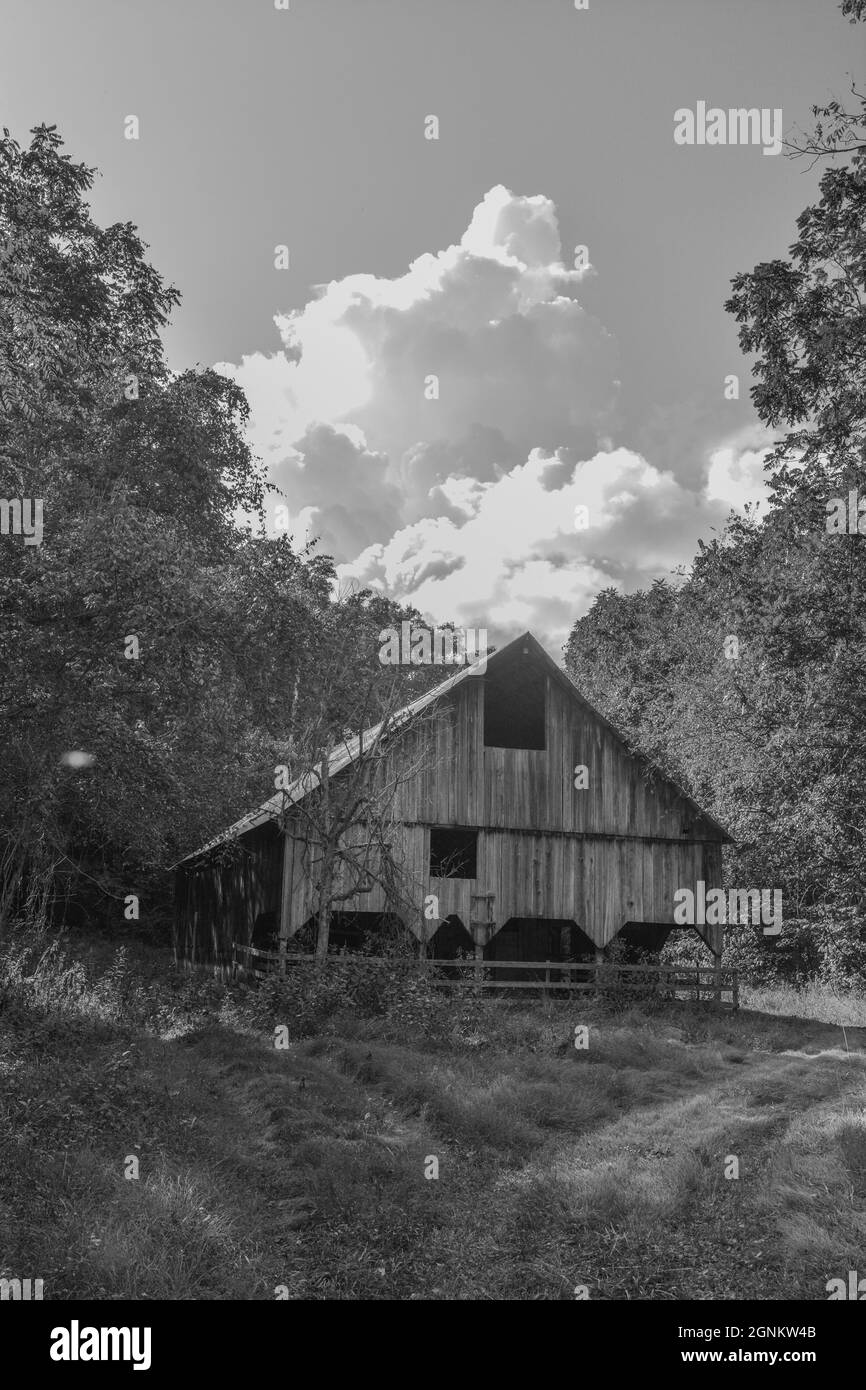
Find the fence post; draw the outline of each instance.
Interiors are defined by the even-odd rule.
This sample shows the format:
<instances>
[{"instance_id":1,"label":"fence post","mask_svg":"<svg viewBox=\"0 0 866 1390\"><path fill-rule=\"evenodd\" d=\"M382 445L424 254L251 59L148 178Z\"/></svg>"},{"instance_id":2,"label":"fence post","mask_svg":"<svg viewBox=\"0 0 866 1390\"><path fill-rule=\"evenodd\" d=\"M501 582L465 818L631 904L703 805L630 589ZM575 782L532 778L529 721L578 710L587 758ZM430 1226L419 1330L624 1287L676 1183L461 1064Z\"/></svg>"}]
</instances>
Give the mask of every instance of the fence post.
<instances>
[{"instance_id":1,"label":"fence post","mask_svg":"<svg viewBox=\"0 0 866 1390\"><path fill-rule=\"evenodd\" d=\"M594 971L595 979L595 994L598 996L600 989L599 977L601 972L601 967L604 960L604 956L602 948L596 946L595 953Z\"/></svg>"}]
</instances>

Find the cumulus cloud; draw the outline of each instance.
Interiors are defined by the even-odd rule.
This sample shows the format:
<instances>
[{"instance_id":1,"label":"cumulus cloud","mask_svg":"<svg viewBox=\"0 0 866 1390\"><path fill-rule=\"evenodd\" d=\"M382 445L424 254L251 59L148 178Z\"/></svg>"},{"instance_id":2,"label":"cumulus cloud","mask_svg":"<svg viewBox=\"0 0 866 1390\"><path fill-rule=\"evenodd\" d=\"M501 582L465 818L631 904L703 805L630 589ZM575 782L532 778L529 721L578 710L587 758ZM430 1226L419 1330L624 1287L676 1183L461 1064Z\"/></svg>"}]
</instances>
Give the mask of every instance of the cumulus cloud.
<instances>
[{"instance_id":1,"label":"cumulus cloud","mask_svg":"<svg viewBox=\"0 0 866 1390\"><path fill-rule=\"evenodd\" d=\"M615 343L603 327L580 303L580 286L593 269L566 264L554 204L544 196L522 197L498 185L477 206L458 244L421 256L394 280L359 273L320 287L304 309L274 318L283 346L273 355L258 353L219 367L242 385L250 401L252 441L288 501L297 539L309 530L341 564L341 574L413 602L432 619L484 626L500 640L530 626L555 651L601 587L640 585L692 558L697 536L756 488L755 451L736 441L709 459L693 461L690 476L651 464L636 451L613 447L619 417ZM585 507L588 525L576 524L576 507Z\"/></svg>"},{"instance_id":2,"label":"cumulus cloud","mask_svg":"<svg viewBox=\"0 0 866 1390\"><path fill-rule=\"evenodd\" d=\"M715 450L710 457L710 466L707 478L707 496L710 501L726 503L730 509L742 510L747 504L757 505L762 513L766 510L769 494L769 490L764 468L765 455L773 443L773 438L767 431L750 428Z\"/></svg>"},{"instance_id":3,"label":"cumulus cloud","mask_svg":"<svg viewBox=\"0 0 866 1390\"><path fill-rule=\"evenodd\" d=\"M387 543L370 546L342 570L347 577L391 593L408 594L422 611L440 618L448 614L469 625L484 625L511 636L527 627L545 634L553 647L601 589L613 585L631 590L693 557L694 538L707 514L699 495L681 487L670 473L660 472L630 450L618 449L578 462L536 451L496 482L476 486L465 498L469 510L456 520L449 516L431 517L398 530ZM566 473L554 489L544 486L546 474L563 466ZM713 514L720 527L729 508L718 504Z\"/></svg>"}]
</instances>

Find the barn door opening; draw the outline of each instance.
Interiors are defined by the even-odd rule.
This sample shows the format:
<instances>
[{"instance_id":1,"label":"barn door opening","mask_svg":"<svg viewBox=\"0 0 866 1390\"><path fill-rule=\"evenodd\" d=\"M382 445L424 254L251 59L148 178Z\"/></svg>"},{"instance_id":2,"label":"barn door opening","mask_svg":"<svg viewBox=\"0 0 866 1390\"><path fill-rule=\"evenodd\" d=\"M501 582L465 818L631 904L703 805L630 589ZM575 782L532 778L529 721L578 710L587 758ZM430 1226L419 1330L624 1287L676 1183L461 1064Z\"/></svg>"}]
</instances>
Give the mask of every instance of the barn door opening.
<instances>
[{"instance_id":1,"label":"barn door opening","mask_svg":"<svg viewBox=\"0 0 866 1390\"><path fill-rule=\"evenodd\" d=\"M452 914L441 923L427 945L427 957L441 962L464 960L475 955L474 941L458 915ZM450 968L446 965L440 968L444 978L463 979L463 972L457 968Z\"/></svg>"},{"instance_id":2,"label":"barn door opening","mask_svg":"<svg viewBox=\"0 0 866 1390\"><path fill-rule=\"evenodd\" d=\"M391 913L340 910L331 912L329 931L329 955L343 952L379 956L395 949L414 947L414 941L399 917ZM315 917L311 916L299 929L294 938L295 944L306 954L312 954L316 948L318 925Z\"/></svg>"},{"instance_id":3,"label":"barn door opening","mask_svg":"<svg viewBox=\"0 0 866 1390\"><path fill-rule=\"evenodd\" d=\"M278 949L279 932L278 927L278 914L274 911L258 913L254 922L250 944L255 948L273 952Z\"/></svg>"},{"instance_id":4,"label":"barn door opening","mask_svg":"<svg viewBox=\"0 0 866 1390\"><path fill-rule=\"evenodd\" d=\"M452 914L442 922L427 944L427 953L430 958L438 960L454 960L474 954L474 945L472 937L463 924L459 916Z\"/></svg>"},{"instance_id":5,"label":"barn door opening","mask_svg":"<svg viewBox=\"0 0 866 1390\"><path fill-rule=\"evenodd\" d=\"M656 955L660 953L674 927L669 924L646 922L626 922L613 941L622 942L622 960L626 963L638 963L650 953Z\"/></svg>"},{"instance_id":6,"label":"barn door opening","mask_svg":"<svg viewBox=\"0 0 866 1390\"><path fill-rule=\"evenodd\" d=\"M572 962L593 961L595 957L595 945L576 923L568 919L530 918L510 918L489 942L485 950L485 959L515 962L515 967L495 972L496 979L511 980L537 980L545 978L539 972L520 970L519 962ZM550 980L566 980L566 972L551 971Z\"/></svg>"}]
</instances>

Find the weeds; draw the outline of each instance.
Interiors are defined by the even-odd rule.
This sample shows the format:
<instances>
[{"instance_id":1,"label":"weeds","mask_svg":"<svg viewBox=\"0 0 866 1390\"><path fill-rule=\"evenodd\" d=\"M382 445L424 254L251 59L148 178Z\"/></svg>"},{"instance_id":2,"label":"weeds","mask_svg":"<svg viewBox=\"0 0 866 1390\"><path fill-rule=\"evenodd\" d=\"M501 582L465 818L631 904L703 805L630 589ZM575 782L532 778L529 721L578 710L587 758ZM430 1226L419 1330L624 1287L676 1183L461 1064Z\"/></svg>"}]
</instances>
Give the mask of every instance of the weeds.
<instances>
[{"instance_id":1,"label":"weeds","mask_svg":"<svg viewBox=\"0 0 866 1390\"><path fill-rule=\"evenodd\" d=\"M680 1004L499 998L437 990L417 967L338 960L324 972L268 979L258 989L177 971L163 954L132 941L122 951L42 937L8 939L0 955L0 1273L44 1278L46 1298L270 1299L281 1288L292 1298L410 1299L567 1298L583 1283L593 1298L824 1298L826 1279L845 1274L866 1233L866 1060L857 999L826 988L742 991L748 1007L735 1014ZM577 1022L588 1027L588 1049L573 1047ZM728 1181L724 1164L737 1155L740 1177ZM289 1046L276 1048L274 1028L288 1028ZM131 1156L138 1160L139 1178L126 1178Z\"/></svg>"}]
</instances>

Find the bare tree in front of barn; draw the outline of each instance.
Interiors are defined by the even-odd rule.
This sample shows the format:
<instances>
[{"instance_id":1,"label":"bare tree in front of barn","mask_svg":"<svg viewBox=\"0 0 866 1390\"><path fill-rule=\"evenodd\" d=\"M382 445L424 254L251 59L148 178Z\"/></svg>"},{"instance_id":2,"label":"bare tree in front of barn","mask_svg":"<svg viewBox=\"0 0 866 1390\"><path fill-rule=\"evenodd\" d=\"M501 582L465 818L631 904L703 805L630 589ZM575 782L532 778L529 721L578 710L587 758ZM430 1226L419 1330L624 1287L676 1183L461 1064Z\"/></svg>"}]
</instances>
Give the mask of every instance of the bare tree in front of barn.
<instances>
[{"instance_id":1,"label":"bare tree in front of barn","mask_svg":"<svg viewBox=\"0 0 866 1390\"><path fill-rule=\"evenodd\" d=\"M407 722L396 717L395 698L379 724L365 732L363 725L351 736L347 730L335 750L324 751L319 744L315 761L315 787L291 806L292 831L302 836L306 861L316 892L316 957L321 964L328 954L331 918L340 905L380 887L389 911L405 920L420 911L419 886L412 883L399 854L399 822L394 809L399 790L417 774L424 762L423 738L415 757L399 762L393 755L395 743L411 729L414 734L425 721L419 715Z\"/></svg>"},{"instance_id":2,"label":"bare tree in front of barn","mask_svg":"<svg viewBox=\"0 0 866 1390\"><path fill-rule=\"evenodd\" d=\"M431 762L430 732L434 721L444 717L441 709L415 710L405 702L418 692L412 689L412 674L396 670L351 663L356 639L341 623L342 634L319 669L315 701L307 700L307 715L291 739L280 823L285 834L293 835L302 843L305 866L315 889L316 957L320 967L328 955L332 917L342 904L379 888L390 913L407 923L422 910L423 888L408 872L400 852L401 826L397 805L401 789L412 782ZM346 683L347 669L354 686L346 720ZM336 727L333 710L340 710L344 718Z\"/></svg>"}]
</instances>

